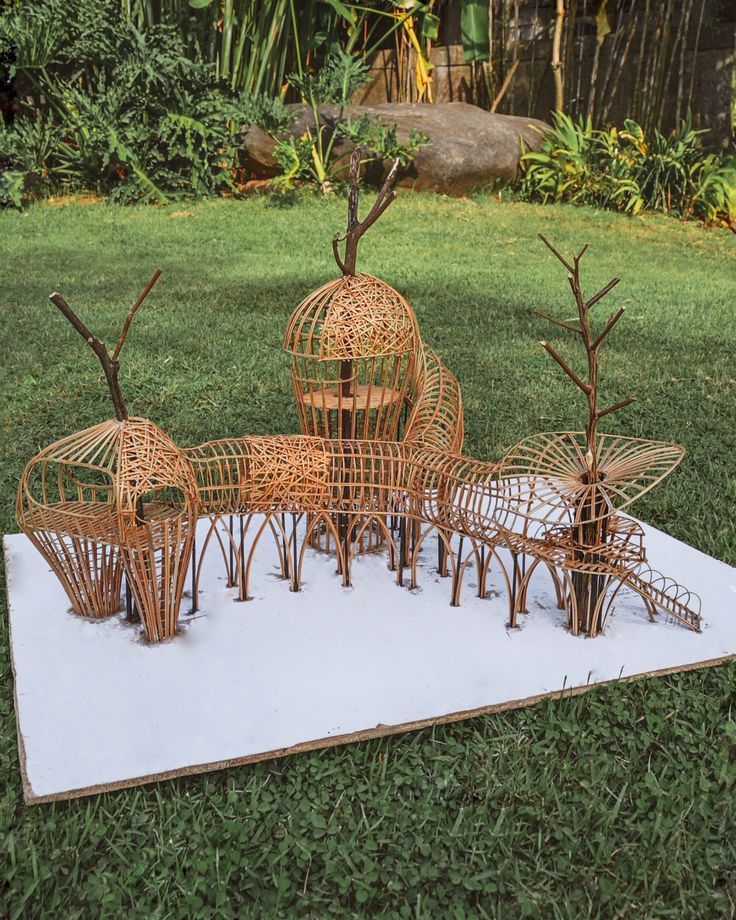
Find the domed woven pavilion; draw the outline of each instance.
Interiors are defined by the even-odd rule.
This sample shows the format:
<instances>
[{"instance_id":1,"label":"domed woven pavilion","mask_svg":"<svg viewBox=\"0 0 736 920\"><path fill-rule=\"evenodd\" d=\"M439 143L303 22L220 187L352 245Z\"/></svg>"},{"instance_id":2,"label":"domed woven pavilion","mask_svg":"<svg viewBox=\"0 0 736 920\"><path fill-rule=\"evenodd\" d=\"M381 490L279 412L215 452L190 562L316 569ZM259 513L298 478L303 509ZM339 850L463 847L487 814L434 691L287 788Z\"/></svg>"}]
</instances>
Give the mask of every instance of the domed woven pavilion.
<instances>
[{"instance_id":1,"label":"domed woven pavilion","mask_svg":"<svg viewBox=\"0 0 736 920\"><path fill-rule=\"evenodd\" d=\"M386 282L362 272L331 281L308 296L292 314L283 345L293 358L292 375L302 433L326 437L396 440L403 408L416 378L421 344L416 318L408 302Z\"/></svg>"}]
</instances>

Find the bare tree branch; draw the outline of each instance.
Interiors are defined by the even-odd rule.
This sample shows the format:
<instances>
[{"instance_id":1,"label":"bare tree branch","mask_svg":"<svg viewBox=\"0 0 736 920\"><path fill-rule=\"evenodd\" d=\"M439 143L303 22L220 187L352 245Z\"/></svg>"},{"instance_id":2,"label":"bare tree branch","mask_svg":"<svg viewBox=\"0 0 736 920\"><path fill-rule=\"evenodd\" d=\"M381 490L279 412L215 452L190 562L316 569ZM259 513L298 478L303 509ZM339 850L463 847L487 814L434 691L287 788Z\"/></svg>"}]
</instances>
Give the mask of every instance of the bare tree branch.
<instances>
[{"instance_id":1,"label":"bare tree branch","mask_svg":"<svg viewBox=\"0 0 736 920\"><path fill-rule=\"evenodd\" d=\"M340 255L339 247L339 243L343 241L345 238L336 233L333 238L332 243L334 257L338 266L343 274L347 274L345 267Z\"/></svg>"},{"instance_id":2,"label":"bare tree branch","mask_svg":"<svg viewBox=\"0 0 736 920\"><path fill-rule=\"evenodd\" d=\"M50 295L50 300L58 308L80 335L90 346L98 358L102 366L115 409L116 417L120 422L128 418L128 411L123 397L118 378L120 367L119 356L134 316L161 274L161 270L157 269L129 312L124 323L115 349L112 356L102 341L97 338L69 305L60 293L55 292Z\"/></svg>"},{"instance_id":3,"label":"bare tree branch","mask_svg":"<svg viewBox=\"0 0 736 920\"><path fill-rule=\"evenodd\" d=\"M399 166L399 159L395 160L371 209L363 221L358 220L358 206L362 149L358 146L354 150L351 157L348 183L349 187L348 202L348 224L345 236L333 238L333 251L338 266L344 275L354 275L356 271L357 249L361 237L384 212L397 196L392 187L395 182ZM338 244L341 239L345 239L345 259L340 258Z\"/></svg>"},{"instance_id":4,"label":"bare tree branch","mask_svg":"<svg viewBox=\"0 0 736 920\"><path fill-rule=\"evenodd\" d=\"M605 326L594 342L593 345L593 349L597 350L603 342L609 333L624 313L625 311L625 307L618 308L620 309L610 316Z\"/></svg>"},{"instance_id":5,"label":"bare tree branch","mask_svg":"<svg viewBox=\"0 0 736 920\"><path fill-rule=\"evenodd\" d=\"M538 233L538 236L547 247L557 258L564 266L571 275L574 271L573 267L565 258L542 233Z\"/></svg>"},{"instance_id":6,"label":"bare tree branch","mask_svg":"<svg viewBox=\"0 0 736 920\"><path fill-rule=\"evenodd\" d=\"M119 362L111 358L104 344L96 338L68 304L60 293L55 292L50 295L50 299L91 347L99 359L103 369L115 409L117 420L122 421L128 418L127 410L118 381Z\"/></svg>"},{"instance_id":7,"label":"bare tree branch","mask_svg":"<svg viewBox=\"0 0 736 920\"><path fill-rule=\"evenodd\" d=\"M605 296L620 282L620 278L615 277L605 286L586 302L586 309L589 309Z\"/></svg>"},{"instance_id":8,"label":"bare tree branch","mask_svg":"<svg viewBox=\"0 0 736 920\"><path fill-rule=\"evenodd\" d=\"M636 401L636 397L629 397L602 410L597 410L597 417L600 418L616 411Z\"/></svg>"},{"instance_id":9,"label":"bare tree branch","mask_svg":"<svg viewBox=\"0 0 736 920\"><path fill-rule=\"evenodd\" d=\"M541 344L545 349L582 391L587 394L591 392L591 387L580 378L548 342L542 340Z\"/></svg>"},{"instance_id":10,"label":"bare tree branch","mask_svg":"<svg viewBox=\"0 0 736 920\"><path fill-rule=\"evenodd\" d=\"M535 309L534 311L538 316L562 328L564 328L577 334L581 334L581 329L572 324L549 315L540 310Z\"/></svg>"},{"instance_id":11,"label":"bare tree branch","mask_svg":"<svg viewBox=\"0 0 736 920\"><path fill-rule=\"evenodd\" d=\"M113 361L117 360L127 335L131 323L137 311L157 281L161 274L161 269L156 269L153 275L126 317L118 342L112 356Z\"/></svg>"}]
</instances>

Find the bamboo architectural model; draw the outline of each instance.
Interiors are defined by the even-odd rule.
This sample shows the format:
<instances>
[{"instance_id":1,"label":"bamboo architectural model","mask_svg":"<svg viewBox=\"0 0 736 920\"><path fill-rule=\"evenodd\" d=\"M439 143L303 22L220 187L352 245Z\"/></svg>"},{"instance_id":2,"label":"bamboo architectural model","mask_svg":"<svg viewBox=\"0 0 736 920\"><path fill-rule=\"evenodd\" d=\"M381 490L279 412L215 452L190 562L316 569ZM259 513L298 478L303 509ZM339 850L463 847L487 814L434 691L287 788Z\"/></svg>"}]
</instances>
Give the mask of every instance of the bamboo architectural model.
<instances>
[{"instance_id":1,"label":"bamboo architectural model","mask_svg":"<svg viewBox=\"0 0 736 920\"><path fill-rule=\"evenodd\" d=\"M150 420L129 418L118 382L119 357L133 317L160 274L156 273L128 315L112 355L57 293L50 298L98 355L111 393L116 417L51 445L27 464L18 492L18 522L61 580L76 614L105 617L119 610L124 579L129 616L138 612L150 642L175 636L188 571L196 610L202 559L209 546L219 544L230 585L248 600L252 559L263 535L273 536L282 574L300 591L306 550L310 544L334 555L344 584L350 584L353 560L361 553L382 548L399 584L416 585L419 559L436 533L439 572L451 578L450 601L457 606L467 567L476 567L478 594L485 597L491 571L497 571L507 590L510 627L525 610L530 579L541 565L549 574L572 635L597 636L618 593L626 587L640 595L652 620L659 610L697 631L700 627L700 599L647 565L642 526L620 512L674 469L684 453L678 445L600 434L599 421L633 401L629 398L601 410L598 401L598 352L624 310L615 311L596 336L591 327L589 312L617 283L617 278L586 301L580 287L580 254L569 261L544 240L567 270L578 313L578 324L544 316L582 339L589 363L585 381L547 342L543 346L588 399L586 431L535 435L510 449L497 464L462 456L463 414L459 384L432 350L423 345L414 313L407 301L384 281L356 271L358 240L393 201L394 168L365 220L358 221L359 149L351 160L348 224L343 258L337 236L332 245L343 276L308 296L291 316L283 344L292 357L292 375L301 435L232 438L181 449ZM207 537L197 553L194 528L201 517L210 519Z\"/></svg>"}]
</instances>

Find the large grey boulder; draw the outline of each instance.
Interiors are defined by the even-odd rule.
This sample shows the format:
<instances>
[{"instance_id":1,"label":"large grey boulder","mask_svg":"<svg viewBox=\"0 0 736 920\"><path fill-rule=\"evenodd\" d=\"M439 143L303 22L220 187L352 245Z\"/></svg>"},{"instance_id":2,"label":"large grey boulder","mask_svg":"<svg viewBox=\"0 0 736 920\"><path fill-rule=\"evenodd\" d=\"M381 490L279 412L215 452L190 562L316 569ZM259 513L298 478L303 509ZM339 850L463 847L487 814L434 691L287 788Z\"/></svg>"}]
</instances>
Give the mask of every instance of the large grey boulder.
<instances>
[{"instance_id":1,"label":"large grey boulder","mask_svg":"<svg viewBox=\"0 0 736 920\"><path fill-rule=\"evenodd\" d=\"M536 119L490 113L470 104L454 102L441 104L387 103L370 106L350 106L344 110L344 117L355 119L365 114L379 117L385 124L396 124L398 139L405 143L412 128L426 135L431 142L416 151L413 163L400 174L399 185L460 196L475 188L487 186L498 180L507 181L514 178L518 170L522 139L527 149L537 149L549 126ZM273 157L274 139L256 126L245 126L244 145L247 159L255 174L263 177L278 175L279 169ZM301 136L309 126L314 132L314 119L309 106L298 104L287 107L296 115L288 131L294 136ZM320 106L320 121L328 133L332 130L340 114L337 105ZM351 143L340 139L334 146L333 155L340 156L350 149Z\"/></svg>"}]
</instances>

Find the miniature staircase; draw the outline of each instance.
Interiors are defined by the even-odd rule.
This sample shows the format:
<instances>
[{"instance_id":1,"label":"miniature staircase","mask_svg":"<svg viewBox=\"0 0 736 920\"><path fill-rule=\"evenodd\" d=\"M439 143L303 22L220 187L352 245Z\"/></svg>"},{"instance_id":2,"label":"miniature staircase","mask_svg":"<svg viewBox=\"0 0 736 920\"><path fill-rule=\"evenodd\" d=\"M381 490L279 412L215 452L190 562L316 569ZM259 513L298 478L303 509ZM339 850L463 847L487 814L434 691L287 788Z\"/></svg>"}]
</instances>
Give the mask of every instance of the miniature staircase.
<instances>
[{"instance_id":1,"label":"miniature staircase","mask_svg":"<svg viewBox=\"0 0 736 920\"><path fill-rule=\"evenodd\" d=\"M625 584L690 629L700 631L701 625L700 598L686 589L670 578L644 564L625 576Z\"/></svg>"}]
</instances>

